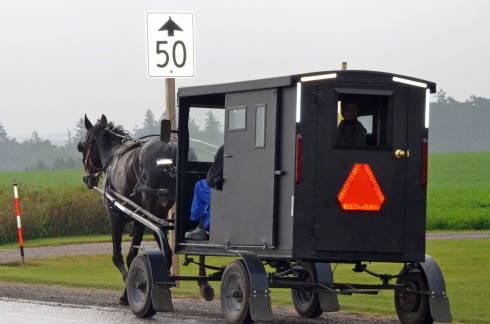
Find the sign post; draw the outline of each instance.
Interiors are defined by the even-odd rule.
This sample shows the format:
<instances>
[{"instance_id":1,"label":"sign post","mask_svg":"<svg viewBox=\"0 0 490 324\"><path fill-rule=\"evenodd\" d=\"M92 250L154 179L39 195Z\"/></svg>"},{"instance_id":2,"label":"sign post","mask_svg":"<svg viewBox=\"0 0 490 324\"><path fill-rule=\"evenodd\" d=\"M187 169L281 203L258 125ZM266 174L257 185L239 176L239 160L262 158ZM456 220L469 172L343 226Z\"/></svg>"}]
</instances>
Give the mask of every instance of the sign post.
<instances>
[{"instance_id":1,"label":"sign post","mask_svg":"<svg viewBox=\"0 0 490 324\"><path fill-rule=\"evenodd\" d=\"M175 78L166 78L165 81L166 104L166 114L168 121L169 119L171 123L171 127L172 131L177 129L176 124L176 114L175 110L176 106L175 93Z\"/></svg>"},{"instance_id":2,"label":"sign post","mask_svg":"<svg viewBox=\"0 0 490 324\"><path fill-rule=\"evenodd\" d=\"M192 77L195 75L194 56L194 32L193 13L171 12L147 12L147 69L148 77L153 78L165 78L166 108L166 114L167 118L171 123L171 129L176 131L175 95L175 78L180 77ZM178 255L173 254L172 267L172 273L179 275L179 264ZM170 232L169 240L171 248L174 249L175 245L175 241L174 232ZM170 213L174 216L175 211L175 207L171 209Z\"/></svg>"}]
</instances>

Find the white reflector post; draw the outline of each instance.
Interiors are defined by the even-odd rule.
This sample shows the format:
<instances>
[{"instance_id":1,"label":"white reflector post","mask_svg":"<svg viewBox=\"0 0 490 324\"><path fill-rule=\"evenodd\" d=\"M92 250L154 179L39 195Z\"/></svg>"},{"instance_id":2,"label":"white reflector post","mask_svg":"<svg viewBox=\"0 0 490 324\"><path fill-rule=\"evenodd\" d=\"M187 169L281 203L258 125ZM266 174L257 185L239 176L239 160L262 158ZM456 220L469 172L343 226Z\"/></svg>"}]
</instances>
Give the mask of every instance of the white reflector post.
<instances>
[{"instance_id":1,"label":"white reflector post","mask_svg":"<svg viewBox=\"0 0 490 324\"><path fill-rule=\"evenodd\" d=\"M17 185L15 182L13 185L14 194L14 198L16 211L16 215L18 234L19 243L21 258L22 258L22 262L24 265L24 250L23 237L20 212L20 207L18 191Z\"/></svg>"},{"instance_id":2,"label":"white reflector post","mask_svg":"<svg viewBox=\"0 0 490 324\"><path fill-rule=\"evenodd\" d=\"M298 124L301 120L301 82L298 82L297 85L297 96L296 101L297 99L296 106L296 121Z\"/></svg>"},{"instance_id":3,"label":"white reflector post","mask_svg":"<svg viewBox=\"0 0 490 324\"><path fill-rule=\"evenodd\" d=\"M425 128L429 128L430 110L430 89L426 89L426 95L425 112Z\"/></svg>"}]
</instances>

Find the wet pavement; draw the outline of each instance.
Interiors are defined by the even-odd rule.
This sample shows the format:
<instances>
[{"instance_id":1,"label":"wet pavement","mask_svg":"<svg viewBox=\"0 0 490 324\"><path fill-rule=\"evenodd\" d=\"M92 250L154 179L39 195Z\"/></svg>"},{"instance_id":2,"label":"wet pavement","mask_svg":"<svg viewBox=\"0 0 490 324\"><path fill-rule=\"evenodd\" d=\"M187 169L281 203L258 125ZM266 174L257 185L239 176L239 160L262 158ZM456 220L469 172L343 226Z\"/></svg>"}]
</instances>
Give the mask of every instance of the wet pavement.
<instances>
[{"instance_id":1,"label":"wet pavement","mask_svg":"<svg viewBox=\"0 0 490 324\"><path fill-rule=\"evenodd\" d=\"M122 312L118 309L106 307L88 306L82 306L49 302L4 298L0 298L0 323L33 324L42 324L91 323L108 324L112 323L125 324L154 322L177 323L213 323L220 322L215 319L207 319L201 316L185 315L181 313L159 313L150 319L141 319L136 317L130 312Z\"/></svg>"}]
</instances>

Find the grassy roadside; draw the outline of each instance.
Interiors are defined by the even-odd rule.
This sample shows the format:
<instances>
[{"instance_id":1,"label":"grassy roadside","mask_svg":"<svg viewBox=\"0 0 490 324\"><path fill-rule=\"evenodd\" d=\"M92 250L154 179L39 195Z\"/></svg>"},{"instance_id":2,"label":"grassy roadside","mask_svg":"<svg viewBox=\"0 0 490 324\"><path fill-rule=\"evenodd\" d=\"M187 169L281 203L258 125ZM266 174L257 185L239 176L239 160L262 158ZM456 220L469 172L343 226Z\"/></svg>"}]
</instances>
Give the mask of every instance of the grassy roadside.
<instances>
[{"instance_id":1,"label":"grassy roadside","mask_svg":"<svg viewBox=\"0 0 490 324\"><path fill-rule=\"evenodd\" d=\"M453 316L455 322L476 323L490 323L488 312L490 284L490 275L487 270L490 265L488 254L490 250L490 240L486 239L476 240L441 240L427 241L427 253L433 256L440 266L444 274ZM123 290L123 283L118 272L112 264L110 256L106 255L79 257L62 257L32 260L26 262L26 266L21 266L19 262L0 264L0 281L45 284L58 284L79 287L90 287L117 290ZM340 296L339 300L343 311L384 315L395 315L392 291L385 291L376 296L357 295L349 296ZM351 271L352 265L339 264L331 266L335 269L335 280L339 282L378 283L377 279L364 274L358 274ZM181 287L173 289L173 296L198 296L198 287L195 281L181 282ZM274 305L279 305L292 307L290 291L283 289L273 289L271 296ZM400 264L377 263L368 265L370 270L382 273L397 273L402 268ZM197 266L190 265L186 267L181 266L181 275L197 275ZM229 263L229 258L214 257L209 259L211 264L219 266ZM212 283L218 299L220 282L212 282ZM83 237L67 243L81 242ZM102 241L107 241L108 237L97 237ZM54 244L61 244L60 238ZM42 240L39 244L43 245Z\"/></svg>"}]
</instances>

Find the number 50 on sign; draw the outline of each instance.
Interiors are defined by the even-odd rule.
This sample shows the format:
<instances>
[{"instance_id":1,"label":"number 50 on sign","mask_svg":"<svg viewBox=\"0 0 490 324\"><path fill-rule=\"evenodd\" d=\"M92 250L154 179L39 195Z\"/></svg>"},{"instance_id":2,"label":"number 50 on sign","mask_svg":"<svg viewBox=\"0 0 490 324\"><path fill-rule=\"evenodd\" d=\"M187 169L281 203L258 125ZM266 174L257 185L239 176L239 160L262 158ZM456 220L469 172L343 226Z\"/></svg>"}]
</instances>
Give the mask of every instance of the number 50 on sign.
<instances>
[{"instance_id":1,"label":"number 50 on sign","mask_svg":"<svg viewBox=\"0 0 490 324\"><path fill-rule=\"evenodd\" d=\"M148 77L193 77L195 73L194 68L194 45L193 22L193 13L162 12L147 12L147 43L148 73Z\"/></svg>"}]
</instances>

